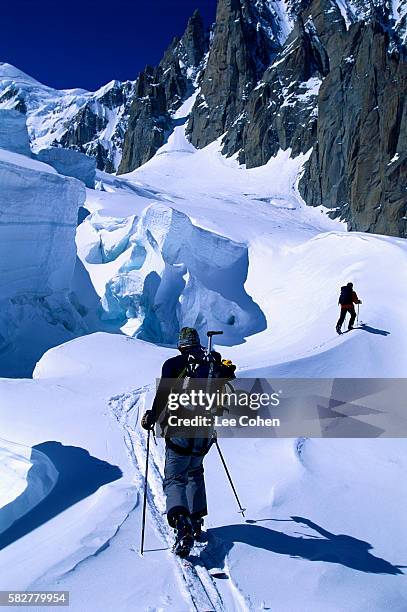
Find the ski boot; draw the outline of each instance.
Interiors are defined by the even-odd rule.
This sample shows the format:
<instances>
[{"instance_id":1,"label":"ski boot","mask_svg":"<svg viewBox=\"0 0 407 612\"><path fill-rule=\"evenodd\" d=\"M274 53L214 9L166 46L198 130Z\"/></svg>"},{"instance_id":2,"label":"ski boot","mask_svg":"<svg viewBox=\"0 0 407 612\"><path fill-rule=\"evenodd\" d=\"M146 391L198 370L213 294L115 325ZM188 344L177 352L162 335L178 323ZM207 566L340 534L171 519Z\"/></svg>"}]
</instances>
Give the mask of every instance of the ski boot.
<instances>
[{"instance_id":1,"label":"ski boot","mask_svg":"<svg viewBox=\"0 0 407 612\"><path fill-rule=\"evenodd\" d=\"M193 535L195 540L199 542L202 540L202 529L204 522L203 518L201 517L196 517L192 516L191 518L193 530Z\"/></svg>"},{"instance_id":2,"label":"ski boot","mask_svg":"<svg viewBox=\"0 0 407 612\"><path fill-rule=\"evenodd\" d=\"M341 327L342 326L337 325L336 327L336 331L338 335L341 335L342 334Z\"/></svg>"},{"instance_id":3,"label":"ski boot","mask_svg":"<svg viewBox=\"0 0 407 612\"><path fill-rule=\"evenodd\" d=\"M185 558L189 555L194 543L194 532L191 520L188 516L182 514L177 517L175 524L175 543L173 547L173 551L178 557Z\"/></svg>"},{"instance_id":4,"label":"ski boot","mask_svg":"<svg viewBox=\"0 0 407 612\"><path fill-rule=\"evenodd\" d=\"M349 325L348 327L348 331L354 330L355 328L353 326Z\"/></svg>"}]
</instances>

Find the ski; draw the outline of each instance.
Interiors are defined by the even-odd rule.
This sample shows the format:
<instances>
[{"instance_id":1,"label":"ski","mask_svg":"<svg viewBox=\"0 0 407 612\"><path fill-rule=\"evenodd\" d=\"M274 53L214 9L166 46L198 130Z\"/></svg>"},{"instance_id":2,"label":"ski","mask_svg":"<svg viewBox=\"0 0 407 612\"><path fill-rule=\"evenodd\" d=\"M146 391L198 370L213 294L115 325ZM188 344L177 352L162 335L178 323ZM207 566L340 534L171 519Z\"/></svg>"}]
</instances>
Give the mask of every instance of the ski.
<instances>
[{"instance_id":1,"label":"ski","mask_svg":"<svg viewBox=\"0 0 407 612\"><path fill-rule=\"evenodd\" d=\"M220 580L228 580L230 577L224 567L219 566L219 561L213 553L213 549L220 548L222 547L222 542L216 539L209 534L205 542L196 542L191 555L186 561L193 564L196 571L200 567L207 571L212 578Z\"/></svg>"},{"instance_id":2,"label":"ski","mask_svg":"<svg viewBox=\"0 0 407 612\"><path fill-rule=\"evenodd\" d=\"M362 329L365 324L361 324L357 327L354 327L350 329L343 331L337 329L336 331L339 336L340 334L340 336L350 332L358 329Z\"/></svg>"},{"instance_id":3,"label":"ski","mask_svg":"<svg viewBox=\"0 0 407 612\"><path fill-rule=\"evenodd\" d=\"M178 557L182 559L187 558L190 554L193 547L193 539L183 537L178 541L175 542L172 548L172 552Z\"/></svg>"}]
</instances>

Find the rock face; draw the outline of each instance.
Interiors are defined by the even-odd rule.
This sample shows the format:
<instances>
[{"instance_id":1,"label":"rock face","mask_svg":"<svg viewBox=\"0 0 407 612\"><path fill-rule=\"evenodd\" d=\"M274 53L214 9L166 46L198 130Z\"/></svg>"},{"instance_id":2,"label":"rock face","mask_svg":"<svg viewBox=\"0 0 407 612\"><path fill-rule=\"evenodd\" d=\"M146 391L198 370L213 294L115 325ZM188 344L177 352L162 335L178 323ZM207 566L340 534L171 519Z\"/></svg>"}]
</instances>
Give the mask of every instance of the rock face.
<instances>
[{"instance_id":1,"label":"rock face","mask_svg":"<svg viewBox=\"0 0 407 612\"><path fill-rule=\"evenodd\" d=\"M238 120L251 90L262 75L272 59L276 54L280 46L273 34L274 23L266 0L261 0L256 3L250 0L219 0L216 21L207 64L202 76L201 87L188 126L188 132L193 145L199 147L205 146L220 136Z\"/></svg>"},{"instance_id":2,"label":"rock face","mask_svg":"<svg viewBox=\"0 0 407 612\"><path fill-rule=\"evenodd\" d=\"M249 167L263 165L281 149L285 150L291 148L293 156L307 152L315 141L317 122L317 114L316 110L319 88L323 79L329 71L329 58L311 20L304 22L301 18L296 24L285 46L272 66L266 70L261 81L250 96L245 109L245 120L241 126L239 160ZM228 155L233 154L235 149L232 145L236 142L236 138L228 133L223 142L223 152ZM234 127L232 133L240 128Z\"/></svg>"},{"instance_id":3,"label":"rock face","mask_svg":"<svg viewBox=\"0 0 407 612\"><path fill-rule=\"evenodd\" d=\"M22 113L12 109L0 109L0 148L24 155L31 156L30 144L25 117Z\"/></svg>"},{"instance_id":4,"label":"rock face","mask_svg":"<svg viewBox=\"0 0 407 612\"><path fill-rule=\"evenodd\" d=\"M181 105L183 101L193 93L195 81L208 46L208 42L201 17L196 11L189 21L185 33L181 39L175 38L165 54L158 67L154 68L149 66L141 73L136 82L134 96L130 109L128 125L124 141L122 160L119 169L119 173L124 173L133 170L149 160L166 141L174 126L172 115Z\"/></svg>"},{"instance_id":5,"label":"rock face","mask_svg":"<svg viewBox=\"0 0 407 612\"><path fill-rule=\"evenodd\" d=\"M349 229L407 236L405 190L407 165L405 93L407 89L406 58L407 1L375 0L369 3L358 0L295 0L283 3L240 0L219 0L217 18L207 64L200 81L200 90L188 124L189 137L194 146L202 147L221 137L222 152L228 156L237 154L240 162L252 167L263 165L281 149L290 149L293 156L310 152L299 187L307 204L329 207L334 215L347 221Z\"/></svg>"},{"instance_id":6,"label":"rock face","mask_svg":"<svg viewBox=\"0 0 407 612\"><path fill-rule=\"evenodd\" d=\"M50 148L41 150L37 155L38 160L50 165L57 170L59 174L76 178L83 182L88 188L95 188L96 164L96 160L78 151L59 147L52 147Z\"/></svg>"},{"instance_id":7,"label":"rock face","mask_svg":"<svg viewBox=\"0 0 407 612\"><path fill-rule=\"evenodd\" d=\"M124 138L127 127L131 102L133 98L135 84L129 81L122 83L118 81L113 81L97 92L81 107L75 117L67 124L67 128L59 140L55 140L52 144L76 149L96 159L97 167L108 172L115 172L120 164Z\"/></svg>"},{"instance_id":8,"label":"rock face","mask_svg":"<svg viewBox=\"0 0 407 612\"><path fill-rule=\"evenodd\" d=\"M316 143L300 187L307 203L314 205L322 204L337 211L340 216L348 221L350 229L401 236L407 236L406 212L407 204L405 189L407 178L407 110L405 96L407 89L407 63L396 53L388 54L388 37L379 22L374 21L368 24L356 24L350 28L346 40L346 52L343 59L329 74L321 86L318 103L319 116Z\"/></svg>"}]
</instances>

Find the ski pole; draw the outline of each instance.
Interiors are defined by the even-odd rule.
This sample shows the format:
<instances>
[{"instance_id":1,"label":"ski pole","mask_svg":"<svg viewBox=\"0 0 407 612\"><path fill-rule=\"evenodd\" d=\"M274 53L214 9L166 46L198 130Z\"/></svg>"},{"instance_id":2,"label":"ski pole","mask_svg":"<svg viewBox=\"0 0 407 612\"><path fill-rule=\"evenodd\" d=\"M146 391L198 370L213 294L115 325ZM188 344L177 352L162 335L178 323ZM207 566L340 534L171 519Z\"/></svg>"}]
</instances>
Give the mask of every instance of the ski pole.
<instances>
[{"instance_id":1,"label":"ski pole","mask_svg":"<svg viewBox=\"0 0 407 612\"><path fill-rule=\"evenodd\" d=\"M143 505L142 520L141 543L141 548L140 550L142 556L144 552L145 521L146 519L146 511L147 493L148 475L149 457L150 441L150 437L151 429L148 430L147 441L146 460L145 467L145 471L144 494Z\"/></svg>"},{"instance_id":2,"label":"ski pole","mask_svg":"<svg viewBox=\"0 0 407 612\"><path fill-rule=\"evenodd\" d=\"M358 302L357 315L357 326L359 326L359 309L360 305Z\"/></svg>"},{"instance_id":3,"label":"ski pole","mask_svg":"<svg viewBox=\"0 0 407 612\"><path fill-rule=\"evenodd\" d=\"M222 453L218 442L216 438L215 442L219 455L226 473L232 489L238 505L239 507L239 514L240 512L245 519L245 514L246 508L243 508L241 504L234 485L229 471L228 469Z\"/></svg>"}]
</instances>

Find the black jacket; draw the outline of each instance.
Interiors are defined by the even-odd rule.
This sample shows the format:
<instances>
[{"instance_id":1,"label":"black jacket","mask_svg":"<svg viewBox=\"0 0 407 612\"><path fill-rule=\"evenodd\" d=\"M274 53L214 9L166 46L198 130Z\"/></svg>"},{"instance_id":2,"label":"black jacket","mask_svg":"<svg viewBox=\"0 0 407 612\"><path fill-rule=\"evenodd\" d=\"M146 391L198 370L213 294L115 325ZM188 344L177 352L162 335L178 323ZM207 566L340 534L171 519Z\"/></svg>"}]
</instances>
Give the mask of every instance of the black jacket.
<instances>
[{"instance_id":1,"label":"black jacket","mask_svg":"<svg viewBox=\"0 0 407 612\"><path fill-rule=\"evenodd\" d=\"M187 371L190 352L184 352L165 361L162 367L161 376L151 411L154 422L159 422L162 428L165 423L166 413L166 408L169 394L177 387L177 381L181 381ZM221 355L213 350L211 355L215 361L221 363ZM201 354L203 359L205 355L203 349L199 351L195 350L191 352L194 356L199 358Z\"/></svg>"}]
</instances>

